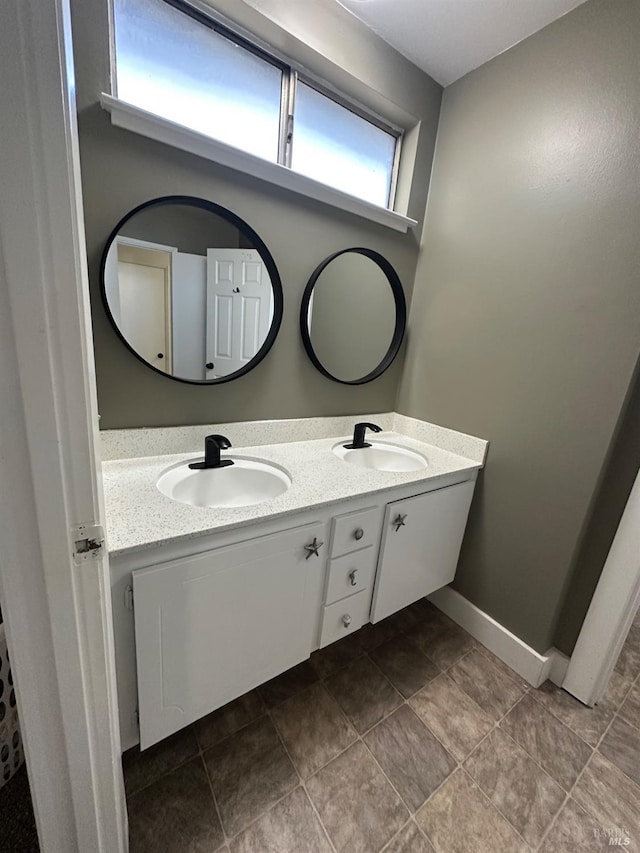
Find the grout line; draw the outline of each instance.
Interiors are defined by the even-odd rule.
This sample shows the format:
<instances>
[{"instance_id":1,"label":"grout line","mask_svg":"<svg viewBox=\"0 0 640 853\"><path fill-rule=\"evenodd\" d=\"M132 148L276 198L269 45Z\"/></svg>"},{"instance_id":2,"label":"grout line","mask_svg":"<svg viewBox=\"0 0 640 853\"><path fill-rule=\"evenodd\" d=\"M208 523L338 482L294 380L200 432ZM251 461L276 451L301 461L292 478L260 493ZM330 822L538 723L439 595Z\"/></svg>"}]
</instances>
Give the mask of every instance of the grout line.
<instances>
[{"instance_id":1,"label":"grout line","mask_svg":"<svg viewBox=\"0 0 640 853\"><path fill-rule=\"evenodd\" d=\"M477 788L480 793L487 801L490 805L507 823L510 827L522 841L526 848L531 849L535 849L524 837L520 831L515 827L513 823L493 801L491 797L486 793L480 784L462 764L460 770L462 771Z\"/></svg>"},{"instance_id":2,"label":"grout line","mask_svg":"<svg viewBox=\"0 0 640 853\"><path fill-rule=\"evenodd\" d=\"M358 742L362 744L384 778L408 812L409 818L383 847L381 853L389 847L397 836L411 823L415 824L418 832L432 844L432 840L415 820L417 814L459 770L463 772L477 787L481 794L522 840L528 848L538 850L544 844L583 775L591 763L596 751L607 760L598 750L614 722L620 715L620 711L635 685L640 683L640 672L631 682L594 747L585 741L583 737L536 698L533 686L524 686L505 671L504 675L518 686L522 694L497 721L450 675L450 670L477 649L481 654L486 647L468 635L474 644L444 668L433 660L420 646L416 645L421 654L435 665L439 672L408 697L401 694L371 656L382 645L392 640L403 637L413 640L411 633L415 626L406 630L399 628L376 645L368 649L361 648L357 656L323 677L316 671L318 679L271 708L260 697L263 707L261 714L239 729L204 750L193 725L191 727L198 751L166 772L154 777L150 782L128 795L128 799L198 757L203 765L224 839L221 845L228 844L269 813L296 790L296 785L233 836L227 834L204 755L206 751L232 737L263 716L269 719L288 758L326 838L332 850L337 850L307 789L307 780L302 778L280 733L272 714L273 709L319 685L335 704L341 716L355 735L355 739L311 774L310 779L319 773ZM564 791L565 798L535 848L527 843L511 821L492 800L464 765L497 728L518 746L539 769ZM453 769L414 812L407 804L364 740L365 736L388 719L403 705L407 705L437 742L442 746L455 762ZM565 792L554 777L529 752L500 726L503 721L525 697L530 694L543 710L552 716L591 749L591 754L569 790ZM444 675L452 680L456 688L494 723L489 730L462 760L458 760L447 745L434 733L428 723L417 714L409 701ZM327 685L327 681L363 656L367 658L396 694L401 702L362 733L357 730ZM617 765L611 762L636 788L640 786ZM596 824L596 818L582 806L580 806ZM465 635L464 629L455 626Z\"/></svg>"},{"instance_id":3,"label":"grout line","mask_svg":"<svg viewBox=\"0 0 640 853\"><path fill-rule=\"evenodd\" d=\"M200 753L199 746L194 732L194 736L198 750L185 759L170 767L170 769L164 771L154 776L140 787L128 792L125 791L125 799L128 800L148 788L156 782L181 768L193 760L197 758ZM142 760L139 757L136 762ZM123 769L123 778L124 776L124 767Z\"/></svg>"},{"instance_id":4,"label":"grout line","mask_svg":"<svg viewBox=\"0 0 640 853\"><path fill-rule=\"evenodd\" d=\"M587 769L591 763L596 752L606 760L606 756L602 755L599 748L617 716L622 705L636 682L632 682L623 699L604 730L595 747L592 748L592 753L577 777L573 785L569 791L560 809L541 840L539 847L541 847L545 842L557 820L558 816L565 807L569 799L573 799L573 793ZM584 806L577 801L574 802L598 825L600 825L598 819ZM619 770L625 773L612 762L609 762ZM640 675L636 677L636 681L640 681Z\"/></svg>"},{"instance_id":5,"label":"grout line","mask_svg":"<svg viewBox=\"0 0 640 853\"><path fill-rule=\"evenodd\" d=\"M640 686L640 675L638 675L632 682L625 696L614 715L615 716L619 716L622 721L633 728L640 733L640 725L635 725L637 724L631 722L621 715L621 711L624 705L630 694L637 684Z\"/></svg>"},{"instance_id":6,"label":"grout line","mask_svg":"<svg viewBox=\"0 0 640 853\"><path fill-rule=\"evenodd\" d=\"M490 737L493 732L500 728L503 733L509 737L508 733L501 728L500 724L524 698L529 692L525 691L501 717L493 721L493 725L471 750L462 760L458 761L455 756L452 756L456 762L456 766L452 772L430 795L425 802L420 806L420 810L429 802L454 774L458 770L462 771L471 779L491 805L507 822L529 849L533 849L531 845L525 841L522 835L516 828L512 822L499 808L486 793L478 781L474 779L464 765L467 760L477 751L485 740ZM485 716L492 720L490 715L456 682L448 676L453 682L456 687L480 709ZM533 762L562 790L562 788L539 763L536 759L531 756L521 745L514 741L518 747L522 749ZM424 720L421 720L438 741L442 743ZM556 815L554 815L550 825L551 826L555 820ZM429 838L430 844L434 844L433 840ZM442 675L447 674L448 670L440 674ZM450 750L443 744L447 750L451 754ZM456 664L451 664L450 668Z\"/></svg>"},{"instance_id":7,"label":"grout line","mask_svg":"<svg viewBox=\"0 0 640 853\"><path fill-rule=\"evenodd\" d=\"M312 798L309 793L306 786L306 781L299 772L282 736L271 714L271 709L268 709L268 716L275 730L284 750L292 765L299 779L300 785L303 789L312 809L318 820L321 828L332 850L337 851ZM296 695L300 695L316 685L311 685ZM338 754L342 755L347 750L344 750Z\"/></svg>"},{"instance_id":8,"label":"grout line","mask_svg":"<svg viewBox=\"0 0 640 853\"><path fill-rule=\"evenodd\" d=\"M256 824L292 794L300 785L295 785L275 801L272 804L239 830L235 835L228 835L225 829L225 835L227 839L227 844L229 844L243 834L248 829Z\"/></svg>"},{"instance_id":9,"label":"grout line","mask_svg":"<svg viewBox=\"0 0 640 853\"><path fill-rule=\"evenodd\" d=\"M200 757L210 789L214 805L220 826L222 830L224 840L220 847L224 846L226 843L228 847L229 837L226 831L217 799L214 791L212 782L207 763L204 757L204 752L198 740L198 744L200 748Z\"/></svg>"},{"instance_id":10,"label":"grout line","mask_svg":"<svg viewBox=\"0 0 640 853\"><path fill-rule=\"evenodd\" d=\"M330 764L341 756L359 741L362 744L380 771L383 777L390 786L400 801L407 810L409 815L408 819L393 837L386 842L384 847L387 847L395 837L412 819L415 813L405 801L364 740L364 737L375 728L384 722L403 705L407 705L415 715L415 712L408 702L408 698L405 698L395 687L370 657L368 652L363 651L361 656L367 657L381 675L388 683L401 700L400 704L396 706L362 733L358 732L350 719L326 684L327 680L337 673L345 669L355 661L351 661L333 672L324 679L319 679L319 683L327 693L335 704L339 712L345 721L356 735L356 739L320 767L319 766L309 778L317 775ZM320 821L322 827L327 835L329 835L311 797L309 795L306 788L306 780L300 779L302 785ZM272 718L273 724L283 744L284 748L291 760L297 773L298 772L286 746L275 723ZM439 674L429 681L411 696L413 696L442 674L440 671ZM450 751L436 738L428 727L425 726L427 729L441 745L446 750L447 754L451 755ZM294 695L298 696L310 689L311 685ZM450 777L456 768L450 773L446 778ZM271 709L269 709L269 716L271 717ZM452 755L453 760L456 761L455 756ZM445 779L438 788L447 780ZM417 831L421 832L419 826ZM376 649L372 649L368 651L373 651Z\"/></svg>"},{"instance_id":11,"label":"grout line","mask_svg":"<svg viewBox=\"0 0 640 853\"><path fill-rule=\"evenodd\" d=\"M596 748L582 735L574 727L564 720L550 707L543 702L532 692L532 698L547 711L557 720L571 731L594 750ZM613 708L612 717L616 715L619 709L626 699L630 691L633 687L634 681L632 680L630 685L625 693L623 698L618 705ZM561 687L556 684L557 689L564 692L580 706L586 710L593 711L594 709L582 704L581 702L566 691Z\"/></svg>"},{"instance_id":12,"label":"grout line","mask_svg":"<svg viewBox=\"0 0 640 853\"><path fill-rule=\"evenodd\" d=\"M419 834L422 834L420 828L416 823L412 815L400 828L393 836L388 842L387 841L378 853L384 853L390 849L390 847L393 843L408 826L411 825L415 826Z\"/></svg>"}]
</instances>

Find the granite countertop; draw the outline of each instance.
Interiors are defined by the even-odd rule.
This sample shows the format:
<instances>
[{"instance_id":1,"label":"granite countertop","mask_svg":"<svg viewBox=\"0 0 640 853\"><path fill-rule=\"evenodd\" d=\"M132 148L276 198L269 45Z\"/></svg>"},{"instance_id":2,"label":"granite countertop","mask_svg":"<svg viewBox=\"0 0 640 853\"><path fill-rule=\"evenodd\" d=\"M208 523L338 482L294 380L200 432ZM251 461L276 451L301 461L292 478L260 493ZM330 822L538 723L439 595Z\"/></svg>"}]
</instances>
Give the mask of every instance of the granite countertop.
<instances>
[{"instance_id":1,"label":"granite countertop","mask_svg":"<svg viewBox=\"0 0 640 853\"><path fill-rule=\"evenodd\" d=\"M408 484L428 482L453 474L473 471L483 467L487 442L433 427L428 437L446 434L442 443L463 452L454 452L393 430L387 430L367 439L402 446L422 454L428 461L427 469L398 473L366 469L340 460L331 451L335 444L349 440L349 435L336 435L319 439L235 447L223 453L223 457L254 459L273 463L287 471L292 481L290 489L273 499L250 507L227 509L197 507L177 502L163 495L156 487L157 478L167 467L202 457L202 452L195 451L103 461L103 473L107 527L107 543L112 557L174 542L277 518L285 515L398 488ZM447 434L458 438L457 443L447 439Z\"/></svg>"}]
</instances>

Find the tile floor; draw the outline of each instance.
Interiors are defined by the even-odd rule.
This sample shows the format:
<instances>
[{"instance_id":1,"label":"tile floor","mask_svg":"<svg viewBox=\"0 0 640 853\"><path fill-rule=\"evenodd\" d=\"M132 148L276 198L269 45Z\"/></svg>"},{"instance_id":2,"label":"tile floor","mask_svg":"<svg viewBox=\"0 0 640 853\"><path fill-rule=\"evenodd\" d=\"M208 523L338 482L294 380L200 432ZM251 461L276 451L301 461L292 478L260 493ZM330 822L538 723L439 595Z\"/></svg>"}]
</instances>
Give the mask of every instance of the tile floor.
<instances>
[{"instance_id":1,"label":"tile floor","mask_svg":"<svg viewBox=\"0 0 640 853\"><path fill-rule=\"evenodd\" d=\"M626 850L640 850L640 614L636 619L603 702L591 710L549 683L536 690L424 600L317 653L302 664L141 754L135 749L124 756L132 852L177 853L329 853L342 850L351 853L488 853L538 850L553 853L610 847L609 835L618 833Z\"/></svg>"}]
</instances>

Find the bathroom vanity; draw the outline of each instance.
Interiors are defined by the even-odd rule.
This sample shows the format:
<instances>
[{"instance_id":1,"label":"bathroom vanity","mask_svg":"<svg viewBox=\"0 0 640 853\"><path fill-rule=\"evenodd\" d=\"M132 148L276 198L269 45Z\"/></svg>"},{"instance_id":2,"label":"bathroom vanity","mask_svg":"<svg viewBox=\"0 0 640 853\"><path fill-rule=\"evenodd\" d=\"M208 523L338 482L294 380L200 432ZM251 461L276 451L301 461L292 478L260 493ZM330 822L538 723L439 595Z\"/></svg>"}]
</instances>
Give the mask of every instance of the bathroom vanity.
<instances>
[{"instance_id":1,"label":"bathroom vanity","mask_svg":"<svg viewBox=\"0 0 640 853\"><path fill-rule=\"evenodd\" d=\"M398 472L369 469L338 456L347 438L329 437L232 448L226 455L240 459L258 458L286 470L292 483L283 495L249 507L211 508L180 503L162 494L155 485L164 470L199 457L196 451L105 461L104 467L122 745L123 751L139 741L144 749L309 657L312 652L353 633L369 620L375 623L450 582L454 576L477 474L484 461L486 442L397 416L384 414L386 430L381 437L387 447L410 451L426 461L426 468ZM199 428L188 441L204 435L207 428Z\"/></svg>"}]
</instances>

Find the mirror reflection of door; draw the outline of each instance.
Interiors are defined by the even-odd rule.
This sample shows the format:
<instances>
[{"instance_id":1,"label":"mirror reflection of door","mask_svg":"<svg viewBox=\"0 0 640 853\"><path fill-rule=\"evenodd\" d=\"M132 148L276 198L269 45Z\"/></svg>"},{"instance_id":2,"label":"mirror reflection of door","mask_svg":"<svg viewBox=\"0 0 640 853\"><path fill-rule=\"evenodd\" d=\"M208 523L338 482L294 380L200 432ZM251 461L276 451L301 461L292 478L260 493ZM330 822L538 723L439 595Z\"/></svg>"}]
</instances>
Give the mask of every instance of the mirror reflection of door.
<instances>
[{"instance_id":1,"label":"mirror reflection of door","mask_svg":"<svg viewBox=\"0 0 640 853\"><path fill-rule=\"evenodd\" d=\"M165 372L172 372L172 256L175 250L171 247L130 239L118 239L117 244L117 275L111 283L112 292L117 292L116 298L119 314L119 322L122 333L127 340L151 365Z\"/></svg>"},{"instance_id":2,"label":"mirror reflection of door","mask_svg":"<svg viewBox=\"0 0 640 853\"><path fill-rule=\"evenodd\" d=\"M264 342L273 318L273 307L271 283L265 266L257 250L241 249L207 249L207 331L206 335L207 363L214 366L207 371L207 379L232 373L240 369L254 357Z\"/></svg>"},{"instance_id":3,"label":"mirror reflection of door","mask_svg":"<svg viewBox=\"0 0 640 853\"><path fill-rule=\"evenodd\" d=\"M266 247L248 225L225 209L203 199L180 196L169 196L144 203L126 215L115 228L105 249L102 261L102 293L109 318L128 347L143 361L163 373L181 381L199 383L223 382L244 374L262 359L273 343L282 318L282 288L276 267Z\"/></svg>"}]
</instances>

